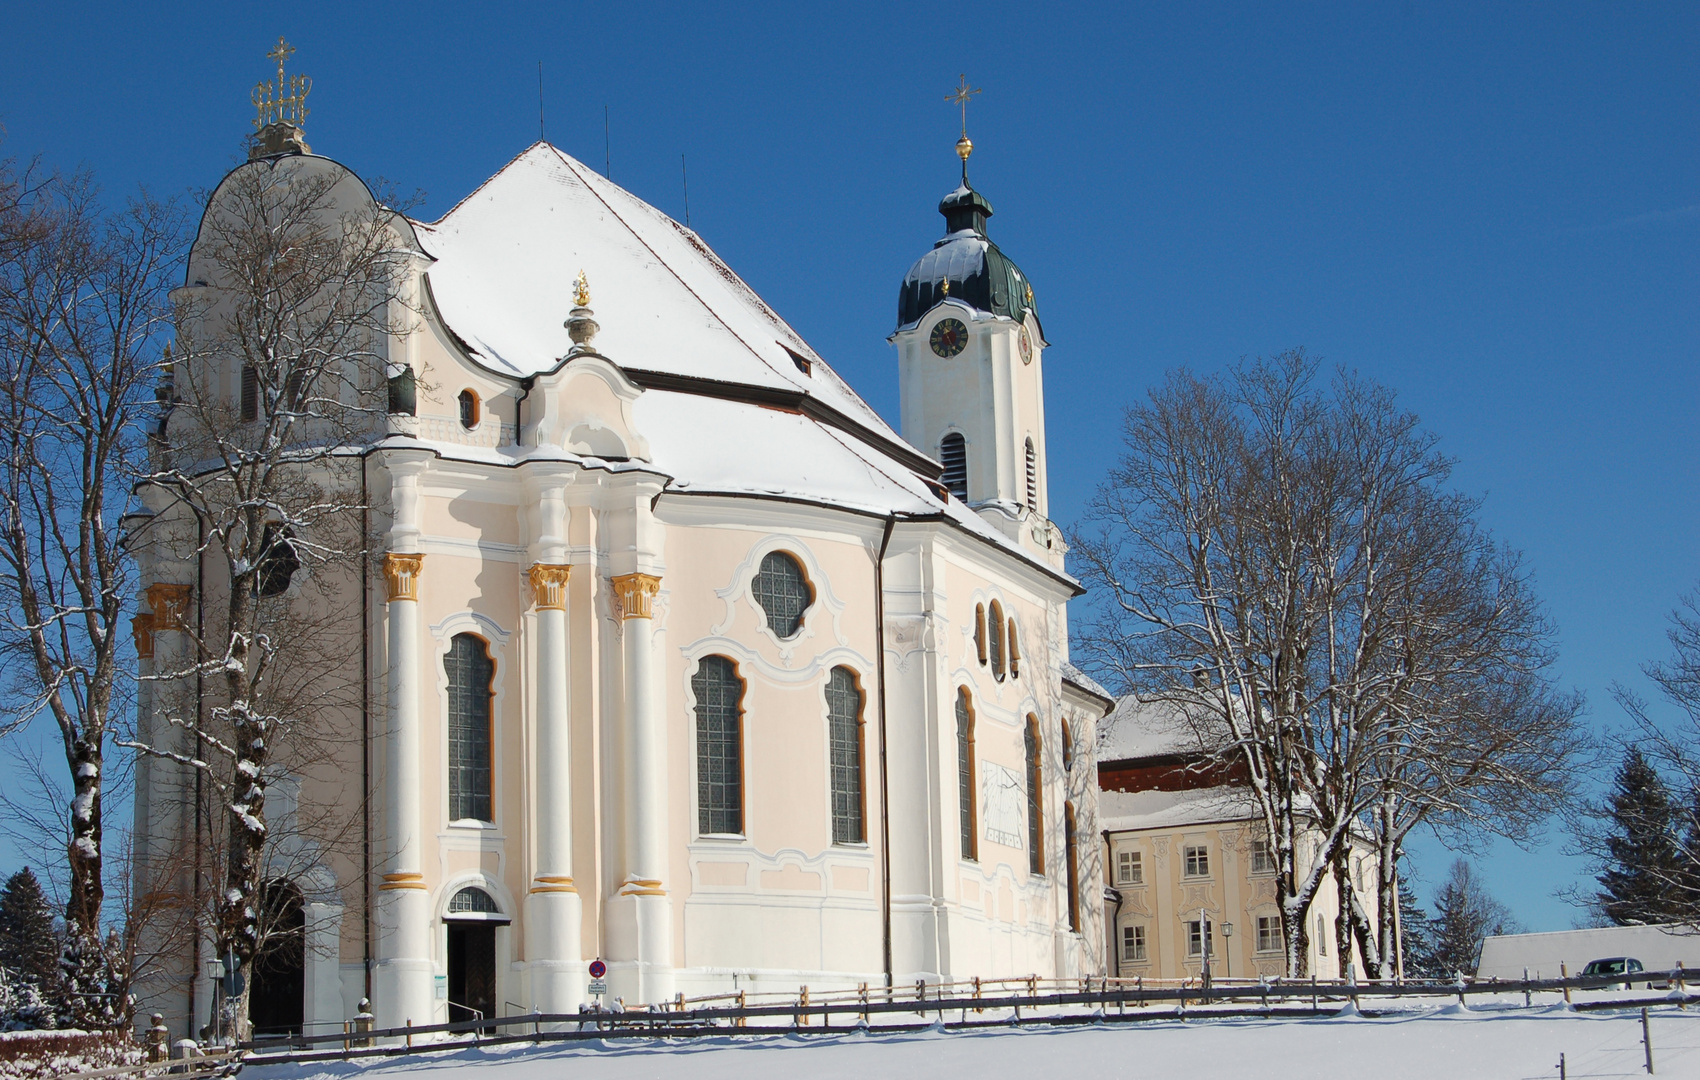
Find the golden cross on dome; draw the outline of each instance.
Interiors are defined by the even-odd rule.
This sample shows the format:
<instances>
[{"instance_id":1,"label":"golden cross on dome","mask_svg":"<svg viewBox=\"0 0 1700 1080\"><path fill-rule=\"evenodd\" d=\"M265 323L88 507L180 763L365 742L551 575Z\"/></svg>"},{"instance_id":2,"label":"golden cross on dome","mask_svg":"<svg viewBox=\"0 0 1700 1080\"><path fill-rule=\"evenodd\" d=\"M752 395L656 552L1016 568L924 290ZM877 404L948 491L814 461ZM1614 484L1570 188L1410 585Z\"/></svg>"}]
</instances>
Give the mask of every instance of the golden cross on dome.
<instances>
[{"instance_id":1,"label":"golden cross on dome","mask_svg":"<svg viewBox=\"0 0 1700 1080\"><path fill-rule=\"evenodd\" d=\"M980 88L969 88L965 74L960 74L959 79L959 87L949 96L944 100L960 105L962 112L962 136L966 138L966 107L971 97L980 93Z\"/></svg>"},{"instance_id":2,"label":"golden cross on dome","mask_svg":"<svg viewBox=\"0 0 1700 1080\"><path fill-rule=\"evenodd\" d=\"M303 75L285 76L284 64L296 50L280 35L277 43L266 55L278 65L276 82L260 81L250 95L258 113L254 122L257 131L275 122L301 127L308 112L305 102L312 85L310 78Z\"/></svg>"}]
</instances>

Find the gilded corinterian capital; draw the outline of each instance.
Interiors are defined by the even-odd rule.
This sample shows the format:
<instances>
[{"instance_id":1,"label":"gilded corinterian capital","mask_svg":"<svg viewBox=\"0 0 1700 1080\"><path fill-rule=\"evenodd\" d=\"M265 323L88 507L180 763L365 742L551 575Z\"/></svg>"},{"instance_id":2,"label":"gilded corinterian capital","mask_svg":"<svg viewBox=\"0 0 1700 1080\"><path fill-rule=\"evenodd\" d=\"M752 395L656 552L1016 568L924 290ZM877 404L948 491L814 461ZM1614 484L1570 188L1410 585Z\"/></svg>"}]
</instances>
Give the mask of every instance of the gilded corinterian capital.
<instances>
[{"instance_id":1,"label":"gilded corinterian capital","mask_svg":"<svg viewBox=\"0 0 1700 1080\"><path fill-rule=\"evenodd\" d=\"M153 637L156 621L154 614L141 613L131 619L136 651L139 658L146 659L152 658L154 651Z\"/></svg>"},{"instance_id":2,"label":"gilded corinterian capital","mask_svg":"<svg viewBox=\"0 0 1700 1080\"><path fill-rule=\"evenodd\" d=\"M658 576L641 573L633 573L613 577L612 583L620 600L622 619L645 618L652 618L653 598L659 590L661 581Z\"/></svg>"},{"instance_id":3,"label":"gilded corinterian capital","mask_svg":"<svg viewBox=\"0 0 1700 1080\"><path fill-rule=\"evenodd\" d=\"M571 569L569 565L544 564L538 563L529 568L529 576L537 610L566 610L566 591Z\"/></svg>"},{"instance_id":4,"label":"gilded corinterian capital","mask_svg":"<svg viewBox=\"0 0 1700 1080\"><path fill-rule=\"evenodd\" d=\"M387 585L387 600L391 602L402 600L418 602L418 585L424 554L386 553L383 562L383 570Z\"/></svg>"},{"instance_id":5,"label":"gilded corinterian capital","mask_svg":"<svg viewBox=\"0 0 1700 1080\"><path fill-rule=\"evenodd\" d=\"M152 633L186 630L185 616L192 588L189 584L157 583L146 589L145 596L153 612Z\"/></svg>"}]
</instances>

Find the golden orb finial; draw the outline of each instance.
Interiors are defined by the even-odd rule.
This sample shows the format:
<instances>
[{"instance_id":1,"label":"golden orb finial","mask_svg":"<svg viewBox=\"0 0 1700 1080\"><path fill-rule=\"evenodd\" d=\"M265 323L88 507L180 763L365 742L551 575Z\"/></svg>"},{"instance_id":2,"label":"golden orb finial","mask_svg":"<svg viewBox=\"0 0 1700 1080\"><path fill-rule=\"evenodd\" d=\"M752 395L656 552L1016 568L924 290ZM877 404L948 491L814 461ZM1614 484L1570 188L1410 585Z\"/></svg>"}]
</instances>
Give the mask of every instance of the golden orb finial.
<instances>
[{"instance_id":1,"label":"golden orb finial","mask_svg":"<svg viewBox=\"0 0 1700 1080\"><path fill-rule=\"evenodd\" d=\"M579 307L588 307L590 300L590 295L586 273L582 269L575 280L574 291L575 305Z\"/></svg>"},{"instance_id":2,"label":"golden orb finial","mask_svg":"<svg viewBox=\"0 0 1700 1080\"><path fill-rule=\"evenodd\" d=\"M960 159L965 163L971 154L973 149L973 143L965 134L956 142L956 151Z\"/></svg>"}]
</instances>

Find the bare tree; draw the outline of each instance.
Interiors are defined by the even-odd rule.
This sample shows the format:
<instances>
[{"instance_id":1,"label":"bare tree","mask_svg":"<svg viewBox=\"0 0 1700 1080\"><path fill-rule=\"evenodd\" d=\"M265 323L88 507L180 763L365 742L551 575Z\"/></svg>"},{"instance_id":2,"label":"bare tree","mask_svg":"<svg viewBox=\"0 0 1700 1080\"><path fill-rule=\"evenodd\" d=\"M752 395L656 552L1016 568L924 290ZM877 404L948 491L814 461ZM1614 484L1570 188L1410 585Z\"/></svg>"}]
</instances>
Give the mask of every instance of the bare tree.
<instances>
[{"instance_id":1,"label":"bare tree","mask_svg":"<svg viewBox=\"0 0 1700 1080\"><path fill-rule=\"evenodd\" d=\"M1451 464L1390 391L1344 372L1318 390L1315 363L1293 351L1213 378L1176 371L1126 418L1123 455L1095 496L1073 543L1078 564L1098 597L1098 617L1085 628L1082 652L1114 682L1181 706L1206 750L1246 775L1274 853L1289 973L1303 974L1308 945L1306 912L1331 871L1342 903L1334 934L1343 959L1355 938L1372 977L1380 975L1390 926L1374 927L1347 873L1352 837L1373 835L1389 859L1377 910L1392 915L1398 842L1417 821L1467 814L1471 823L1499 827L1486 794L1462 795L1469 770L1443 760L1465 743L1476 748L1472 768L1503 778L1532 739L1563 762L1579 701L1554 694L1544 677L1551 633L1518 560L1475 525L1476 501L1446 490ZM1436 761L1411 765L1437 736L1449 739ZM1521 734L1510 740L1502 730L1509 705ZM1384 835L1370 832L1377 807L1387 814ZM1525 714L1550 713L1543 725Z\"/></svg>"},{"instance_id":2,"label":"bare tree","mask_svg":"<svg viewBox=\"0 0 1700 1080\"><path fill-rule=\"evenodd\" d=\"M183 220L175 206L140 196L119 210L107 210L88 174L49 175L32 184L8 163L0 163L0 595L0 655L13 697L7 711L11 724L45 715L56 728L67 772L67 984L79 1023L117 1023L128 1017L109 987L117 960L103 945L103 801L106 797L107 746L128 693L128 627L123 624L133 585L129 561L122 547L122 517L134 506L129 487L142 457L163 332L170 327L165 281L180 257Z\"/></svg>"},{"instance_id":3,"label":"bare tree","mask_svg":"<svg viewBox=\"0 0 1700 1080\"><path fill-rule=\"evenodd\" d=\"M412 251L408 228L398 214L377 204L353 175L323 160L285 154L253 161L231 173L211 196L189 264L190 286L176 293L177 348L169 410L145 486L153 518L143 531L155 565L188 557L198 574L195 616L172 624L191 644L187 655L156 670L162 728L140 744L146 754L176 762L199 775L210 826L203 850L218 884L209 890L211 933L217 951L247 969L266 944L266 887L277 878L279 850L266 805L268 788L283 770L294 776L336 770L335 740L359 733L334 721L352 708L362 687L348 655L359 625L360 557L365 550L363 452L385 432L387 341L408 314L396 294ZM351 826L343 821L302 824L317 843L334 844ZM236 1031L246 1025L247 989L227 1004Z\"/></svg>"}]
</instances>

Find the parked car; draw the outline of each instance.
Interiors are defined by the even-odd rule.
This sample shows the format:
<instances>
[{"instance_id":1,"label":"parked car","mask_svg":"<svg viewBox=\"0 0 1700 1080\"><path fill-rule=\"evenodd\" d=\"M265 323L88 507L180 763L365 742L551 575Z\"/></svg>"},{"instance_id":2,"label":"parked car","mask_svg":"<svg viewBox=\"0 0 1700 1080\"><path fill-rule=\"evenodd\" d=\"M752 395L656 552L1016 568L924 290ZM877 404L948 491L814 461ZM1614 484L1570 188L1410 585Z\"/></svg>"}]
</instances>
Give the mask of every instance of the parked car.
<instances>
[{"instance_id":1,"label":"parked car","mask_svg":"<svg viewBox=\"0 0 1700 1080\"><path fill-rule=\"evenodd\" d=\"M1627 957L1600 958L1589 962L1580 974L1584 978L1604 978L1614 976L1631 976L1644 970L1642 963L1638 959ZM1611 989L1615 988L1630 989L1631 983L1627 977L1622 980L1604 984L1600 989Z\"/></svg>"}]
</instances>

